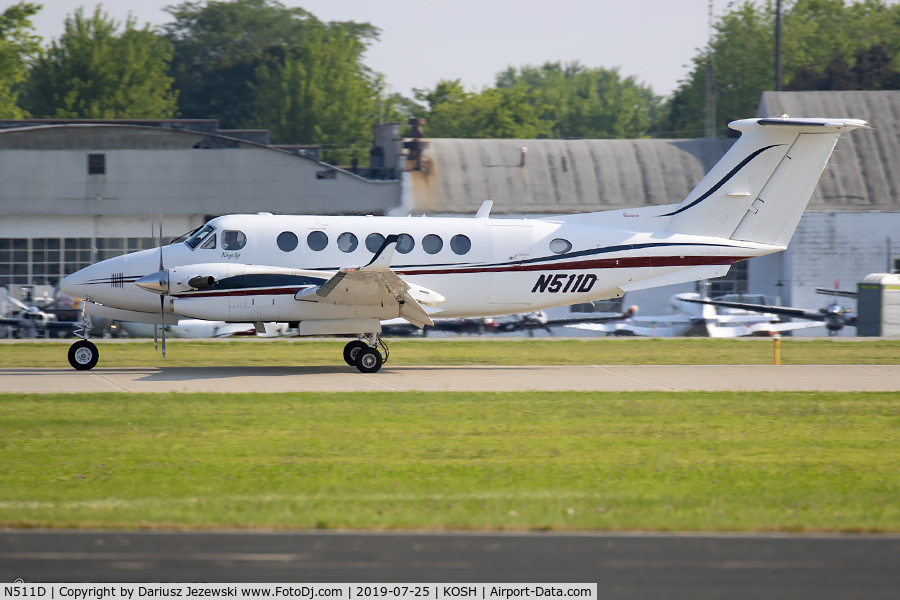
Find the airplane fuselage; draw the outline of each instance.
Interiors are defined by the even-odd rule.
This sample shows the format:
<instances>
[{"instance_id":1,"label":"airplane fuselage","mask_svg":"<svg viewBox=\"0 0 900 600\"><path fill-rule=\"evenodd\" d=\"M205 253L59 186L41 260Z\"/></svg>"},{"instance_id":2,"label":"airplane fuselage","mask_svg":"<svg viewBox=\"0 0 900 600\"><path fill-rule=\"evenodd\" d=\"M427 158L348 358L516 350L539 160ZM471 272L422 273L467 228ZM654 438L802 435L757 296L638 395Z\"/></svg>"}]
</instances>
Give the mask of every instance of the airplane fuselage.
<instances>
[{"instance_id":1,"label":"airplane fuselage","mask_svg":"<svg viewBox=\"0 0 900 600\"><path fill-rule=\"evenodd\" d=\"M341 268L368 264L388 234L401 235L390 268L405 281L440 294L445 300L428 312L441 318L485 316L524 312L621 296L628 285L699 267L721 267L722 274L736 261L782 249L774 246L717 238L622 229L622 224L653 226L661 207L650 207L643 211L595 213L550 219L306 216L258 214L221 216L207 223L205 237L162 247L162 260L169 273L169 288L163 306L165 311L193 318L239 322L366 318L388 319L397 317L397 305L351 306L297 301L296 292L322 285ZM103 261L66 278L66 293L104 305L152 314L160 311L159 295L136 286L134 282L159 269L160 249L151 249ZM215 286L200 290L188 283L193 277L213 277Z\"/></svg>"}]
</instances>

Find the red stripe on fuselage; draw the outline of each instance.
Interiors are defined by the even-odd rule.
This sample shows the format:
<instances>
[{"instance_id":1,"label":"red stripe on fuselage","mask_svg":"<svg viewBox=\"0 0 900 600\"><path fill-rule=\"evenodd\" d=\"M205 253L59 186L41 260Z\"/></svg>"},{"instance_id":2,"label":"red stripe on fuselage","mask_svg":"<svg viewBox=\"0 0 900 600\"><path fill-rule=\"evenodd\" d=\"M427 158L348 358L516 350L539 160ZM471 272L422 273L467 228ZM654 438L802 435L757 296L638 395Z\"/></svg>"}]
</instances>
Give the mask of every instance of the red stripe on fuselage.
<instances>
[{"instance_id":1,"label":"red stripe on fuselage","mask_svg":"<svg viewBox=\"0 0 900 600\"><path fill-rule=\"evenodd\" d=\"M674 266L700 266L729 265L752 257L691 256L645 257L625 257L617 259L599 259L576 261L533 264L524 264L489 267L475 267L455 269L425 270L397 270L398 275L460 274L465 273L487 273L531 271L583 270L600 269L623 268L669 267Z\"/></svg>"}]
</instances>

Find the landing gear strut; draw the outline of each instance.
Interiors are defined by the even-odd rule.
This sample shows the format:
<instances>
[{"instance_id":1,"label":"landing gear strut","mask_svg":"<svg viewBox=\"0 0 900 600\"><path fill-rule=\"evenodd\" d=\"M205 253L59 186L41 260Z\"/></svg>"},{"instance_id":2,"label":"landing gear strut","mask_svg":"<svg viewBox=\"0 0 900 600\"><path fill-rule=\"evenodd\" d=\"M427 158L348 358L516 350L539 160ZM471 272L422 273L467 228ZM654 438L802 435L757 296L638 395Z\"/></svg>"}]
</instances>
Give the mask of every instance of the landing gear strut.
<instances>
[{"instance_id":1,"label":"landing gear strut","mask_svg":"<svg viewBox=\"0 0 900 600\"><path fill-rule=\"evenodd\" d=\"M99 352L96 346L88 340L92 326L92 317L85 315L83 318L83 325L81 329L74 332L83 338L75 343L70 347L68 354L68 359L71 366L77 370L90 370L97 364L99 357Z\"/></svg>"},{"instance_id":2,"label":"landing gear strut","mask_svg":"<svg viewBox=\"0 0 900 600\"><path fill-rule=\"evenodd\" d=\"M358 370L364 373L375 373L387 362L389 355L389 349L378 333L361 334L358 340L351 341L345 347L343 353L345 362L352 366L356 366Z\"/></svg>"}]
</instances>

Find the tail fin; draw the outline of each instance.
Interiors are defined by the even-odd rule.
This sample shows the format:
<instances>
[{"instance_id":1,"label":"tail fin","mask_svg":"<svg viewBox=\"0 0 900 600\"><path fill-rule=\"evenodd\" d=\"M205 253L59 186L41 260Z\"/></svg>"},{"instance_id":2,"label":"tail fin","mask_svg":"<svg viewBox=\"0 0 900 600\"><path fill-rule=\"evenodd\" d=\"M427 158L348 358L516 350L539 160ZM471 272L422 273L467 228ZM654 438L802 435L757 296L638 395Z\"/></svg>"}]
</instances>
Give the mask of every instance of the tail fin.
<instances>
[{"instance_id":1,"label":"tail fin","mask_svg":"<svg viewBox=\"0 0 900 600\"><path fill-rule=\"evenodd\" d=\"M733 122L728 126L742 132L742 136L675 210L663 216L673 217L666 229L671 232L720 237L783 246L787 245L841 133L867 125L865 121L853 119L792 119L784 118L747 119Z\"/></svg>"}]
</instances>

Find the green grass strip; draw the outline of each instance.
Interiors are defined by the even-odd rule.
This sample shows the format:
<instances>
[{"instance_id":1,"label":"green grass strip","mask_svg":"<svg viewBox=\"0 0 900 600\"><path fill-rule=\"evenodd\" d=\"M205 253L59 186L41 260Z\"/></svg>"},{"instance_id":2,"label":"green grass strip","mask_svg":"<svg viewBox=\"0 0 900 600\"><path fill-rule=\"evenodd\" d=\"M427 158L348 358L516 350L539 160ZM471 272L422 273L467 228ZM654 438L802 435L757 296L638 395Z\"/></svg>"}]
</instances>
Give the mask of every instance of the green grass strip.
<instances>
[{"instance_id":1,"label":"green grass strip","mask_svg":"<svg viewBox=\"0 0 900 600\"><path fill-rule=\"evenodd\" d=\"M388 339L391 348L390 365L395 366L422 365L519 365L722 364L773 364L774 341L767 339L706 339L588 338L568 339L490 338L411 339ZM153 341L124 342L96 340L100 353L99 367L194 366L322 366L343 364L342 349L347 340L232 340L213 341L169 340L166 360L153 350ZM845 338L793 339L781 339L781 364L898 364L900 360L900 340ZM67 352L72 341L25 341L17 343L0 343L0 367L45 367L68 368Z\"/></svg>"},{"instance_id":2,"label":"green grass strip","mask_svg":"<svg viewBox=\"0 0 900 600\"><path fill-rule=\"evenodd\" d=\"M33 527L466 529L828 531L900 532L900 393L536 393L198 394L0 395L0 526Z\"/></svg>"}]
</instances>

